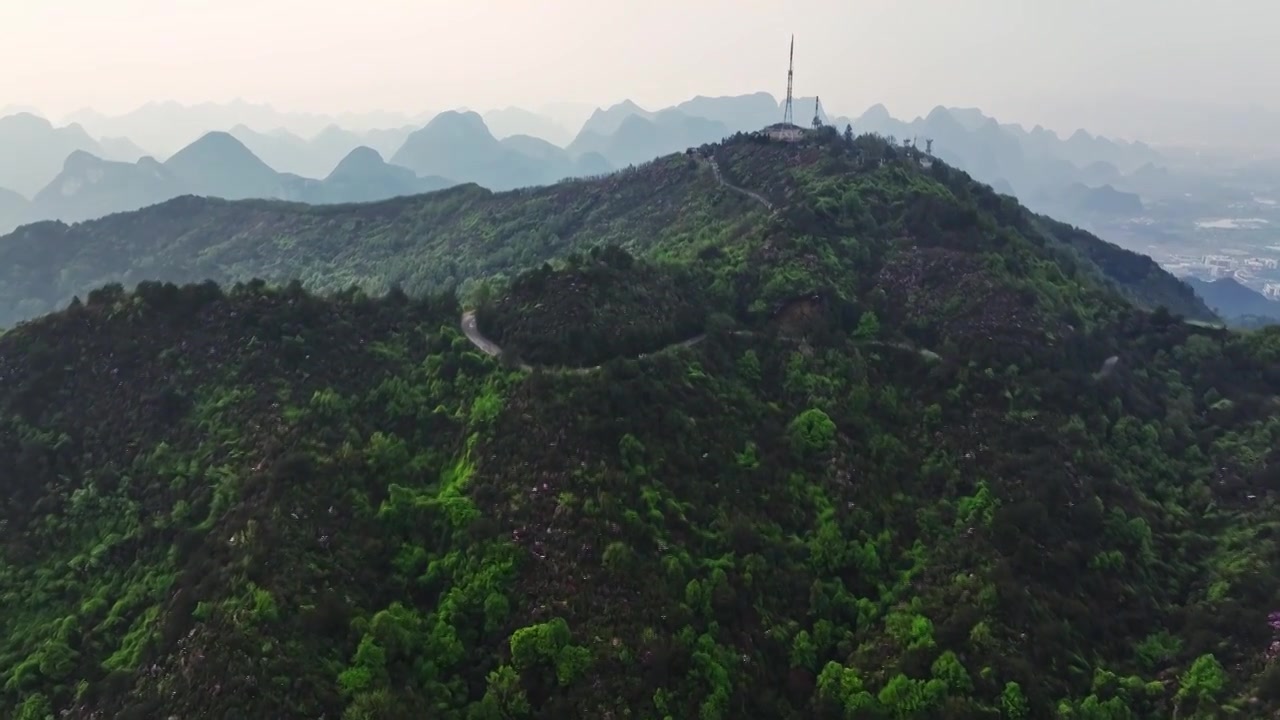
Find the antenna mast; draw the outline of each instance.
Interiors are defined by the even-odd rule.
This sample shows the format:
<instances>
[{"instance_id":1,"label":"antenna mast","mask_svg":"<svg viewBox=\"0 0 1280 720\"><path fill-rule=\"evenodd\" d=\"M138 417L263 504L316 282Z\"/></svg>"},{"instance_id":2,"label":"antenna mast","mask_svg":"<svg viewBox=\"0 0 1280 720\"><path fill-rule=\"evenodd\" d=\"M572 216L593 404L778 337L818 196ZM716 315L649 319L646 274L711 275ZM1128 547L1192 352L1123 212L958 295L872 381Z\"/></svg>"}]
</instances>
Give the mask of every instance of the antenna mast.
<instances>
[{"instance_id":1,"label":"antenna mast","mask_svg":"<svg viewBox=\"0 0 1280 720\"><path fill-rule=\"evenodd\" d=\"M813 128L817 129L822 127L822 124L820 116L820 98L815 95L815 112L812 123Z\"/></svg>"},{"instance_id":2,"label":"antenna mast","mask_svg":"<svg viewBox=\"0 0 1280 720\"><path fill-rule=\"evenodd\" d=\"M783 124L793 124L792 103L793 77L794 55L794 34L791 38L789 66Z\"/></svg>"}]
</instances>

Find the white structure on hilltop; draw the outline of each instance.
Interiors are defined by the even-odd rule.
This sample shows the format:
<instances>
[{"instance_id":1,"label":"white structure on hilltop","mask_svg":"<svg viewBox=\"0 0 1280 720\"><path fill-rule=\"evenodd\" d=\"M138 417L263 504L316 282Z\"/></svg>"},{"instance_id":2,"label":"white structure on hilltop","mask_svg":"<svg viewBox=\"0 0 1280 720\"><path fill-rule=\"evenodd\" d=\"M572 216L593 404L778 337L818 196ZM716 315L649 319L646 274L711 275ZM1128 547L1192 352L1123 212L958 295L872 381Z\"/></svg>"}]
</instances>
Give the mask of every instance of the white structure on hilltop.
<instances>
[{"instance_id":1,"label":"white structure on hilltop","mask_svg":"<svg viewBox=\"0 0 1280 720\"><path fill-rule=\"evenodd\" d=\"M1274 284L1268 284L1264 287L1263 294L1267 298L1280 301L1280 283L1276 283Z\"/></svg>"},{"instance_id":2,"label":"white structure on hilltop","mask_svg":"<svg viewBox=\"0 0 1280 720\"><path fill-rule=\"evenodd\" d=\"M764 132L769 139L789 142L793 142L801 140L805 133L804 129L793 124L783 123L778 123L765 128Z\"/></svg>"}]
</instances>

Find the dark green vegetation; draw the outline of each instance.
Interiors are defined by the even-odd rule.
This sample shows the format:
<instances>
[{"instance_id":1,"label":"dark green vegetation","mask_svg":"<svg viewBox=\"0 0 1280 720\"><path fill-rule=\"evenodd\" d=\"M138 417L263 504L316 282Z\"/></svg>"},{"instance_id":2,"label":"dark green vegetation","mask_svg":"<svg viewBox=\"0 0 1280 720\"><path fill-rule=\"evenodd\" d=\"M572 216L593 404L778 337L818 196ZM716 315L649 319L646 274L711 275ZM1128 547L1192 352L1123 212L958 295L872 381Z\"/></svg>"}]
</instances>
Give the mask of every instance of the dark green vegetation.
<instances>
[{"instance_id":1,"label":"dark green vegetation","mask_svg":"<svg viewBox=\"0 0 1280 720\"><path fill-rule=\"evenodd\" d=\"M567 366L593 366L612 358L637 356L699 336L706 326L709 295L706 290L710 278L685 266L661 266L637 261L624 250L613 246L592 249L586 256L571 254L561 270L547 266L520 274L506 287L480 291L484 297L477 314L480 329L515 360L538 365Z\"/></svg>"},{"instance_id":2,"label":"dark green vegetation","mask_svg":"<svg viewBox=\"0 0 1280 720\"><path fill-rule=\"evenodd\" d=\"M516 214L598 187L586 183L506 196L462 189L368 208L316 210L265 204L190 203L197 220L171 218L165 239L184 223L229 222L223 244L209 224L204 246L247 253L251 212L263 227L315 222L297 248L342 244L320 230L360 212L369 231L433 207L441 220L419 231L439 245L402 245L412 272L428 273L423 247L475 268L513 270L580 245L617 242L633 259L606 248L512 282L512 337L558 318L528 310L537 294L591 320L556 281L578 274L644 278L601 311L632 313L648 289L695 275L710 328L705 342L578 373L512 371L474 349L456 328L461 309L453 295L315 298L300 288L147 285L130 295L115 287L0 336L0 694L14 717L417 718L1073 718L1077 719L1263 717L1279 708L1280 557L1276 497L1280 484L1280 330L1235 334L1182 322L1175 312L1138 309L1125 298L1181 297L1172 279L1148 273L1139 281L1088 256L1088 236L1060 239L1057 228L939 163L925 171L913 156L868 136L849 144L828 135L787 147L744 139L709 148L729 181L772 198L776 214L716 184L700 159L677 157L604 182L594 210L564 210L554 249L537 243ZM126 243L127 229L98 222L63 232L64 249L88 232ZM352 228L345 238L351 264L381 242ZM300 248L290 261L320 271ZM361 266L391 268L391 252Z\"/></svg>"}]
</instances>

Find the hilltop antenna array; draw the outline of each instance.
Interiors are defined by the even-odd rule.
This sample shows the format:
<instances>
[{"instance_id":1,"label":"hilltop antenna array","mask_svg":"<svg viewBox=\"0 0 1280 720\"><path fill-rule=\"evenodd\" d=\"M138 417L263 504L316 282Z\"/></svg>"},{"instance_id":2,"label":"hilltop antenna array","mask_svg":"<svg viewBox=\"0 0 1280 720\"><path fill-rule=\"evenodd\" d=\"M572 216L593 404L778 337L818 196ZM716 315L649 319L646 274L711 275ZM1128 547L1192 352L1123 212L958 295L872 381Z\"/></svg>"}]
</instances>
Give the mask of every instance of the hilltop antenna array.
<instances>
[{"instance_id":1,"label":"hilltop antenna array","mask_svg":"<svg viewBox=\"0 0 1280 720\"><path fill-rule=\"evenodd\" d=\"M932 151L933 139L931 138L925 138L926 146L926 154L932 156Z\"/></svg>"},{"instance_id":2,"label":"hilltop antenna array","mask_svg":"<svg viewBox=\"0 0 1280 720\"><path fill-rule=\"evenodd\" d=\"M791 38L789 65L783 124L793 124L792 102L793 96L793 77L794 55L794 34Z\"/></svg>"},{"instance_id":3,"label":"hilltop antenna array","mask_svg":"<svg viewBox=\"0 0 1280 720\"><path fill-rule=\"evenodd\" d=\"M820 98L815 95L815 110L812 125L815 130L822 127L820 108Z\"/></svg>"}]
</instances>

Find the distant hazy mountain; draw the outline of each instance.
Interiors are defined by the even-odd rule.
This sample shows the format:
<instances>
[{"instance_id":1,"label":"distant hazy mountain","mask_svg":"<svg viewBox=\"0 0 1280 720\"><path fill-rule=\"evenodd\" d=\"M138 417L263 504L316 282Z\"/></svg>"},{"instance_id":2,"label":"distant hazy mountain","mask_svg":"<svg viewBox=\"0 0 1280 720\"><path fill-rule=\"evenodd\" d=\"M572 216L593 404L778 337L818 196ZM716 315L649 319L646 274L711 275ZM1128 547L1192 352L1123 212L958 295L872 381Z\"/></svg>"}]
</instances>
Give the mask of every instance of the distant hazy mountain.
<instances>
[{"instance_id":1,"label":"distant hazy mountain","mask_svg":"<svg viewBox=\"0 0 1280 720\"><path fill-rule=\"evenodd\" d=\"M399 127L369 130L361 136L361 144L376 150L383 158L389 158L399 151L409 136L420 127L411 124Z\"/></svg>"},{"instance_id":2,"label":"distant hazy mountain","mask_svg":"<svg viewBox=\"0 0 1280 720\"><path fill-rule=\"evenodd\" d=\"M275 171L296 174L304 177L318 178L326 176L341 158L359 143L353 136L352 145L340 151L332 157L321 157L308 141L284 129L279 129L265 133L256 131L244 125L238 125L230 129L229 134Z\"/></svg>"},{"instance_id":3,"label":"distant hazy mountain","mask_svg":"<svg viewBox=\"0 0 1280 720\"><path fill-rule=\"evenodd\" d=\"M508 108L486 112L483 116L485 123L495 137L501 139L521 135L530 136L546 141L562 148L572 141L574 134L572 130L545 116L517 107Z\"/></svg>"},{"instance_id":4,"label":"distant hazy mountain","mask_svg":"<svg viewBox=\"0 0 1280 720\"><path fill-rule=\"evenodd\" d=\"M655 114L642 108L629 99L608 108L597 108L586 121L580 130L577 137L589 134L604 137L610 136L617 132L624 121L633 116L651 120Z\"/></svg>"},{"instance_id":5,"label":"distant hazy mountain","mask_svg":"<svg viewBox=\"0 0 1280 720\"><path fill-rule=\"evenodd\" d=\"M580 130L595 108L592 104L577 102L550 102L531 109L535 112L566 128L570 129L575 133Z\"/></svg>"},{"instance_id":6,"label":"distant hazy mountain","mask_svg":"<svg viewBox=\"0 0 1280 720\"><path fill-rule=\"evenodd\" d=\"M1078 223L1095 219L1133 218L1142 215L1145 209L1138 194L1120 191L1110 185L1094 187L1078 182L1073 182L1061 188L1043 189L1035 195L1024 199L1024 203L1039 212Z\"/></svg>"},{"instance_id":7,"label":"distant hazy mountain","mask_svg":"<svg viewBox=\"0 0 1280 720\"><path fill-rule=\"evenodd\" d=\"M358 147L350 152L323 182L308 192L305 198L307 202L320 203L370 202L399 196L412 195L443 189L456 184L450 180L437 176L419 177L412 170L386 163L378 152L369 147Z\"/></svg>"},{"instance_id":8,"label":"distant hazy mountain","mask_svg":"<svg viewBox=\"0 0 1280 720\"><path fill-rule=\"evenodd\" d=\"M748 95L714 97L698 96L679 104L673 108L689 116L700 117L720 123L732 132L756 130L782 120L782 111L778 100L765 91Z\"/></svg>"},{"instance_id":9,"label":"distant hazy mountain","mask_svg":"<svg viewBox=\"0 0 1280 720\"><path fill-rule=\"evenodd\" d=\"M403 146L393 157L391 163L411 169L420 176L442 176L461 182L474 182L491 189L498 190L549 183L563 178L562 164L531 155L498 141L490 132L479 114L472 112L447 111L438 115L423 128L410 135Z\"/></svg>"},{"instance_id":10,"label":"distant hazy mountain","mask_svg":"<svg viewBox=\"0 0 1280 720\"><path fill-rule=\"evenodd\" d=\"M265 133L256 131L244 125L238 125L229 132L273 169L279 172L292 173L308 178L323 178L333 171L340 161L361 146L376 150L381 157L396 153L414 128L410 127L357 132L330 125L308 140L283 128Z\"/></svg>"},{"instance_id":11,"label":"distant hazy mountain","mask_svg":"<svg viewBox=\"0 0 1280 720\"><path fill-rule=\"evenodd\" d=\"M1113 216L1132 217L1140 215L1145 209L1138 194L1120 191L1108 184L1097 187L1086 186L1082 183L1073 183L1068 186L1064 195L1078 211Z\"/></svg>"},{"instance_id":12,"label":"distant hazy mountain","mask_svg":"<svg viewBox=\"0 0 1280 720\"><path fill-rule=\"evenodd\" d=\"M1168 161L1158 151L1145 143L1116 140L1079 131L1065 138L1038 125L1029 130L1017 124L1003 124L974 108L935 108L926 115L907 122L893 117L883 105L875 105L854 120L835 119L838 128L849 122L856 132L874 132L904 140L915 140L922 150L929 139L933 139L933 154L1003 193L1014 195L1036 210L1086 227L1109 218L1133 217L1157 206L1171 204L1185 208L1191 200L1209 206L1230 201L1233 191L1206 173L1168 170Z\"/></svg>"},{"instance_id":13,"label":"distant hazy mountain","mask_svg":"<svg viewBox=\"0 0 1280 720\"><path fill-rule=\"evenodd\" d=\"M174 102L150 103L124 115L108 116L87 109L71 115L68 120L79 123L95 135L128 137L161 156L166 157L212 130L227 130L242 125L261 131L283 128L300 137L313 137L332 124L356 132L377 128L397 127L416 124L422 116L391 112L324 114L281 112L268 105L235 101L228 103L206 103L188 106Z\"/></svg>"},{"instance_id":14,"label":"distant hazy mountain","mask_svg":"<svg viewBox=\"0 0 1280 720\"><path fill-rule=\"evenodd\" d=\"M186 192L223 197L268 197L305 199L348 158L354 164L343 169L344 190L328 189L324 197L362 198L414 187L392 164L422 176L476 183L495 190L550 183L569 176L595 175L781 121L782 104L767 92L733 96L699 96L669 108L650 111L629 100L592 111L570 143L563 118L584 108L567 106L533 111L517 108L490 111L485 118L468 111L442 112L424 126L394 125L380 131L336 124L331 116L281 113L267 106L240 102L187 107L173 103L150 104L118 119L84 114L103 133L118 137L128 127L173 138L200 132L164 165ZM1139 214L1148 193L1161 197L1189 190L1184 177L1169 178L1158 153L1142 143L1120 142L1078 131L1065 139L1043 128L1000 123L976 108L935 108L925 116L902 122L878 104L853 120L829 117L824 107L819 110L822 122L908 139L933 139L933 153L1003 192L1016 195L1037 208L1072 221ZM54 177L72 151L81 150L103 160L136 160L144 149L125 139L96 142L78 125L58 130L30 116L20 116L25 132L10 132L13 147L39 148L40 163L23 159L17 167L43 166L44 185L20 181L12 164L0 166L0 184L32 195ZM151 176L120 187L112 198L97 198L77 210L65 189L93 187L92 177L126 172L115 166L91 164L81 157L45 198L56 197L60 213L84 214L150 193ZM812 120L814 97L798 97L792 112L796 123L806 127ZM349 172L356 167L376 176L379 183L360 190ZM398 120L401 115L359 117L359 121ZM0 124L0 150L6 136ZM207 132L224 126L229 132Z\"/></svg>"},{"instance_id":15,"label":"distant hazy mountain","mask_svg":"<svg viewBox=\"0 0 1280 720\"><path fill-rule=\"evenodd\" d=\"M455 183L440 177L419 178L410 170L385 163L377 152L368 148L356 148L323 181L275 171L229 133L210 132L162 164L147 156L136 163L110 162L84 152L76 152L67 158L61 173L21 213L19 220L24 223L40 220L81 221L149 206L182 195L198 195L228 199L267 198L319 204L372 201L441 189Z\"/></svg>"},{"instance_id":16,"label":"distant hazy mountain","mask_svg":"<svg viewBox=\"0 0 1280 720\"><path fill-rule=\"evenodd\" d=\"M98 139L98 143L102 150L104 156L112 160L126 162L135 162L144 157L149 156L147 150L137 144L127 137L103 137Z\"/></svg>"},{"instance_id":17,"label":"distant hazy mountain","mask_svg":"<svg viewBox=\"0 0 1280 720\"><path fill-rule=\"evenodd\" d=\"M874 105L851 123L856 132L871 132L914 140L923 148L927 139L932 139L934 155L970 173L977 179L1020 198L1038 210L1077 222L1098 215L1134 215L1143 211L1139 185L1150 188L1150 183L1131 182L1123 170L1137 170L1160 157L1153 149L1141 143L1118 142L1079 131L1065 140L1040 126L1027 130L1018 125L1002 124L973 108L934 108L927 116L907 122L893 118L883 105Z\"/></svg>"},{"instance_id":18,"label":"distant hazy mountain","mask_svg":"<svg viewBox=\"0 0 1280 720\"><path fill-rule=\"evenodd\" d=\"M167 168L148 156L135 164L105 160L83 151L76 151L67 158L61 173L33 199L24 221L44 220L48 219L75 222L93 219L117 212L136 209L158 203L182 193L184 186Z\"/></svg>"},{"instance_id":19,"label":"distant hazy mountain","mask_svg":"<svg viewBox=\"0 0 1280 720\"><path fill-rule=\"evenodd\" d=\"M186 191L198 195L228 199L265 198L298 199L302 194L304 179L295 175L278 173L259 158L237 139L225 132L210 132L180 151L164 163L165 167L184 183Z\"/></svg>"},{"instance_id":20,"label":"distant hazy mountain","mask_svg":"<svg viewBox=\"0 0 1280 720\"><path fill-rule=\"evenodd\" d=\"M576 157L589 153L597 153L615 167L642 163L662 155L722 139L732 133L725 125L716 121L688 115L678 110L670 109L654 113L644 111L622 116L613 132L606 133L602 130L612 126L619 108L635 108L634 104L623 103L593 116L568 148L570 154Z\"/></svg>"},{"instance_id":21,"label":"distant hazy mountain","mask_svg":"<svg viewBox=\"0 0 1280 720\"><path fill-rule=\"evenodd\" d=\"M81 127L77 125L55 128L49 121L31 114L18 114L0 118L0 186L30 197L51 181L59 172L66 158L73 152L84 151L107 157L108 152Z\"/></svg>"},{"instance_id":22,"label":"distant hazy mountain","mask_svg":"<svg viewBox=\"0 0 1280 720\"><path fill-rule=\"evenodd\" d=\"M0 117L21 114L27 114L39 117L46 117L37 107L28 105L16 104L7 104L0 108Z\"/></svg>"},{"instance_id":23,"label":"distant hazy mountain","mask_svg":"<svg viewBox=\"0 0 1280 720\"><path fill-rule=\"evenodd\" d=\"M1205 281L1193 277L1183 278L1212 310L1230 323L1232 319L1247 316L1264 317L1280 323L1280 302L1270 300L1259 293L1241 284L1233 278L1224 278L1213 281Z\"/></svg>"},{"instance_id":24,"label":"distant hazy mountain","mask_svg":"<svg viewBox=\"0 0 1280 720\"><path fill-rule=\"evenodd\" d=\"M0 234L6 234L19 225L27 214L29 203L25 197L11 190L0 188Z\"/></svg>"}]
</instances>

